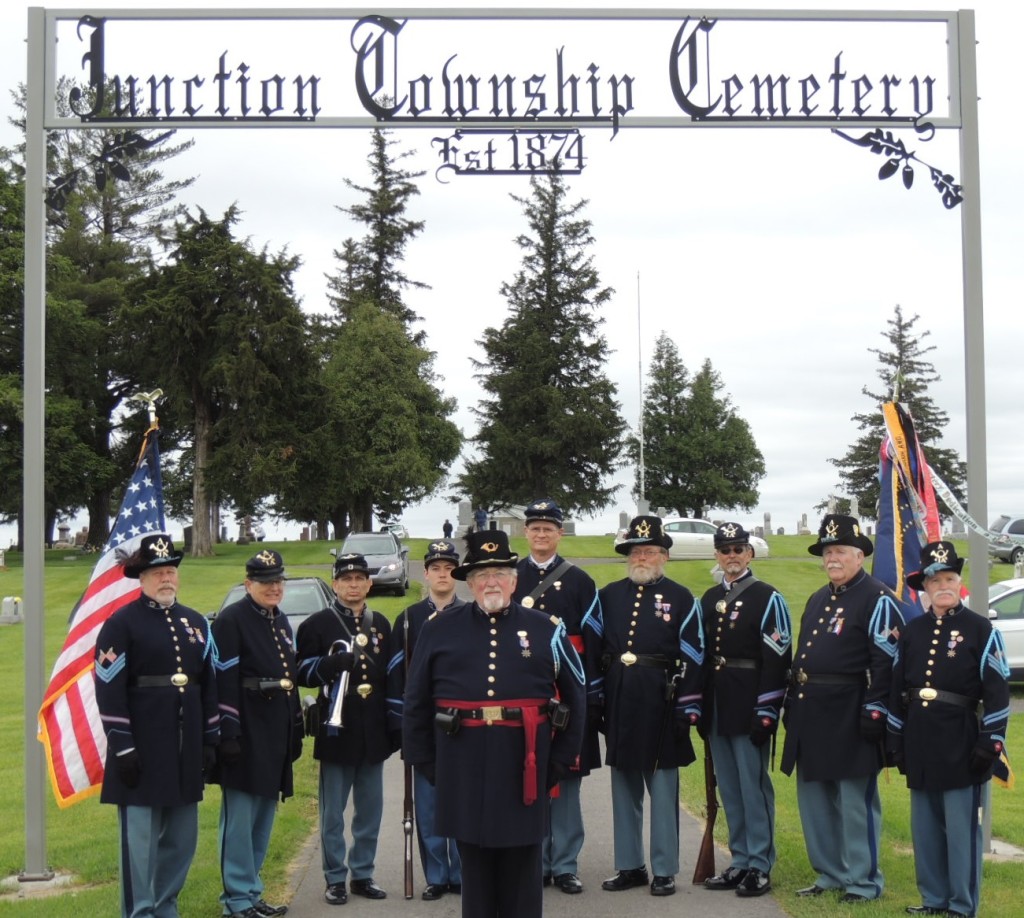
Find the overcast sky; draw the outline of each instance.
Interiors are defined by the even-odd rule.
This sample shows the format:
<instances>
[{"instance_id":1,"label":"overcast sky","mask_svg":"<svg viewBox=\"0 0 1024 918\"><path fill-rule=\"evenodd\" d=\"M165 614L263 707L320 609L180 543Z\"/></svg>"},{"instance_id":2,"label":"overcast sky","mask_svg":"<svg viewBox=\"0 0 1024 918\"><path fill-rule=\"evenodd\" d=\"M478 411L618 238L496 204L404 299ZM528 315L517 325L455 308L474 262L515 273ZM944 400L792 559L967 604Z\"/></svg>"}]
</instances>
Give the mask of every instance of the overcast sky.
<instances>
[{"instance_id":1,"label":"overcast sky","mask_svg":"<svg viewBox=\"0 0 1024 918\"><path fill-rule=\"evenodd\" d=\"M945 444L965 453L960 211L946 211L921 166L912 189L876 177L883 160L823 129L625 129L614 138L606 127L585 132L587 163L582 175L568 179L572 199L587 198L600 280L617 291L604 311L604 330L614 350L607 372L618 385L623 415L635 427L640 409L639 375L661 330L672 337L691 372L710 358L739 414L749 422L768 468L755 512L711 512L757 525L770 512L773 526L791 532L804 512L816 526L813 505L838 488L830 458L841 456L859 433L849 418L873 407L860 388L878 390L877 359L867 349L888 346L882 336L896 304L931 332L932 358L943 379L931 396L951 417ZM1021 394L1024 390L1021 231L1024 202L1017 68L1024 15L1015 4L978 0L977 10L988 447L988 515L1024 509L1020 494ZM520 264L514 238L526 228L521 208L509 194L528 195L526 177L434 177L439 159L429 140L444 130L407 130L393 136L417 154L404 165L427 170L408 216L426 221L426 231L409 245L405 273L432 286L407 298L421 318L447 392L458 399L457 423L471 436L479 391L470 367L484 328L501 325L507 306L497 291ZM304 259L297 283L305 309L325 309L324 273L334 272L333 250L358 230L332 206L355 203L342 178L366 183L367 133L356 130L218 130L192 131L197 145L174 166L197 178L185 200L217 217L235 201L244 213L238 232L273 250L286 248ZM827 32L778 57L795 76L815 64L826 75L839 51L851 75L907 68L931 73L934 47L916 47L891 25L873 24L866 46L862 34ZM25 4L13 1L0 9L0 73L5 89L25 80ZM522 47L546 52L549 71L552 46L611 59L604 33L579 22L553 38L522 38ZM907 131L899 135L925 161L961 178L956 133L948 130L926 144ZM518 33L481 22L468 26L483 60L466 66L486 76L488 55L515 47ZM433 536L456 508L439 499L405 512L404 520L414 536ZM605 514L578 522L580 532L612 532L620 511L632 512L631 470L619 476L626 486ZM197 27L220 50L237 48L238 38L211 22ZM293 47L285 35L274 60L315 59L323 48ZM876 9L883 4L792 4L789 9ZM745 56L729 65L743 77L770 65ZM17 140L5 121L12 107L5 91L0 145ZM627 47L617 52L639 73L644 53ZM269 534L297 538L297 525L269 523ZM589 7L593 4L509 4L505 7ZM101 8L166 7L136 2L102 4ZM454 33L440 61L464 47ZM905 3L891 8L934 9L934 4ZM346 41L335 53L352 55ZM779 7L751 2L746 9Z\"/></svg>"}]
</instances>

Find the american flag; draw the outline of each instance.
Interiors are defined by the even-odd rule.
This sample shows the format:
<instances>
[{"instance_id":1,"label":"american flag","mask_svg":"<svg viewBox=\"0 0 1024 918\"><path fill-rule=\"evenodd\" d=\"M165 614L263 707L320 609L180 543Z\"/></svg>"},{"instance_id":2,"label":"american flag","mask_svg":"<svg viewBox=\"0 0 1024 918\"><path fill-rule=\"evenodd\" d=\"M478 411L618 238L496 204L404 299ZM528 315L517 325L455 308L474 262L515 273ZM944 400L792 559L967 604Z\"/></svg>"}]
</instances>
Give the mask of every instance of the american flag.
<instances>
[{"instance_id":1,"label":"american flag","mask_svg":"<svg viewBox=\"0 0 1024 918\"><path fill-rule=\"evenodd\" d=\"M154 427L149 430L110 537L92 573L89 584L72 612L69 632L52 672L39 715L39 740L45 744L51 783L59 806L66 807L96 793L102 782L106 752L106 741L95 699L93 672L96 640L100 627L113 612L140 595L139 580L124 577L119 559L137 550L143 535L165 531L158 445L158 430Z\"/></svg>"}]
</instances>

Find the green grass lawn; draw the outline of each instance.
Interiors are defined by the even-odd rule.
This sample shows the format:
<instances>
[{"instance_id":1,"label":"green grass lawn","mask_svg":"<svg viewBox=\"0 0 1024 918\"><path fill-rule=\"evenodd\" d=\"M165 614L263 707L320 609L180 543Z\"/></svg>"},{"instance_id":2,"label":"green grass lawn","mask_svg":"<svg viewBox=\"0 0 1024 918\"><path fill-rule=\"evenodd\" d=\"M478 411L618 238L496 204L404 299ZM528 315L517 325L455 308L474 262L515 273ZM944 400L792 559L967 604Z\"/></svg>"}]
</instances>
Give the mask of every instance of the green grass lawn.
<instances>
[{"instance_id":1,"label":"green grass lawn","mask_svg":"<svg viewBox=\"0 0 1024 918\"><path fill-rule=\"evenodd\" d=\"M75 885L54 898L17 900L13 895L0 897L0 915L15 914L29 918L75 918L82 914L105 916L118 913L116 810L93 798L62 811L47 788L46 845L48 863L56 872L73 874ZM24 629L0 626L0 692L11 701L0 710L0 767L6 779L0 802L0 877L15 875L25 867L24 760ZM889 882L885 899L857 907L864 916L901 916L905 905L918 903L909 840L908 794L901 777L893 770L883 787L884 841L883 865ZM779 864L773 877L781 907L798 918L835 914L834 902L798 900L791 891L813 880L803 847L792 781L776 773ZM277 899L285 888L287 866L316 824L316 765L308 751L296 764L296 796L280 807L264 875L270 900ZM96 557L62 550L46 552L45 640L47 673L63 642L70 610L86 585ZM181 900L181 913L194 918L219 917L220 882L215 838L220 789L211 786L200 808L200 846ZM810 593L825 583L818 560L806 552L810 537L769 537L773 557L755 563L758 575L784 592L796 619ZM181 601L204 613L217 608L229 587L242 580L245 562L254 547L225 544L212 559L185 559L181 568ZM984 914L1001 917L1024 914L1019 891L1020 864L985 864ZM586 565L600 586L624 576L625 566L607 536L566 538L561 545L564 556L602 560ZM289 575L316 575L329 580L332 542L266 543L283 553ZM1024 805L1019 792L993 788L993 835L1024 848ZM710 561L671 562L667 573L699 594L713 584ZM683 771L683 803L695 814L703 809L703 773L698 764ZM21 555L7 552L7 569L0 572L0 596L22 595ZM406 598L371 596L371 605L392 619L420 594L416 583ZM1011 717L1009 749L1018 753L1018 771L1024 775L1024 714ZM413 559L422 558L428 540L415 538L409 542ZM1011 576L1009 566L992 567L992 581ZM512 539L513 550L526 552L525 540ZM724 816L719 815L719 839L724 840Z\"/></svg>"}]
</instances>

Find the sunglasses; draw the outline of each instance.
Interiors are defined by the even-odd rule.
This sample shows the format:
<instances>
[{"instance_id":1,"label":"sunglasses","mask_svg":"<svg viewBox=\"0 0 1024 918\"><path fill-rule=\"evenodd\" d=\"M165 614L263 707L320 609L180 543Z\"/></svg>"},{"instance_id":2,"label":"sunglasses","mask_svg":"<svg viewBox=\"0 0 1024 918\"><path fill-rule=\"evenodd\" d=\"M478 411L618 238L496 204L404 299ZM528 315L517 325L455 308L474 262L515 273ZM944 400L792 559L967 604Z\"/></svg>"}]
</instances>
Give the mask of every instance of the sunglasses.
<instances>
[{"instance_id":1,"label":"sunglasses","mask_svg":"<svg viewBox=\"0 0 1024 918\"><path fill-rule=\"evenodd\" d=\"M744 544L742 545L729 545L716 549L717 552L723 555L735 554L740 555L744 553L749 547L749 545Z\"/></svg>"}]
</instances>

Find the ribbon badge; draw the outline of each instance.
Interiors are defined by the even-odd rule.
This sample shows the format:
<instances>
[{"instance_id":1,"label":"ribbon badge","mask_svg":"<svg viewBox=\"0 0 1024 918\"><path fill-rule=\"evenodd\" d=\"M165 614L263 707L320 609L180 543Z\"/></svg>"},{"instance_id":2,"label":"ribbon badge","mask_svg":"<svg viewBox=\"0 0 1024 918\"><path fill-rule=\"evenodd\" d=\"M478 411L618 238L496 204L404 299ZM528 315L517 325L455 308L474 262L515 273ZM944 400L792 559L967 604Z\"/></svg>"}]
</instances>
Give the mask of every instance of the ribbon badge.
<instances>
[{"instance_id":1,"label":"ribbon badge","mask_svg":"<svg viewBox=\"0 0 1024 918\"><path fill-rule=\"evenodd\" d=\"M517 635L519 639L519 644L522 649L522 656L527 658L531 656L530 643L529 644L528 633L525 631L518 631Z\"/></svg>"}]
</instances>

